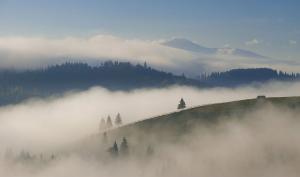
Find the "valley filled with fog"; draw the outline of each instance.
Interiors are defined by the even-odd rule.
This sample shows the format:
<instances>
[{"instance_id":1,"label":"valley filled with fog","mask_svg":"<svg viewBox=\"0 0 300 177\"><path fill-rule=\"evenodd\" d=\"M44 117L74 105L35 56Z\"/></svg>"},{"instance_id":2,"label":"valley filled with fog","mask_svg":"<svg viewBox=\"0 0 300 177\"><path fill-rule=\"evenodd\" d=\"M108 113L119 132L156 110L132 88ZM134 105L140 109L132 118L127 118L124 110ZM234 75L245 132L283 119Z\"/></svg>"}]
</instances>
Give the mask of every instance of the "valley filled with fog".
<instances>
[{"instance_id":1,"label":"valley filled with fog","mask_svg":"<svg viewBox=\"0 0 300 177\"><path fill-rule=\"evenodd\" d=\"M219 122L213 128L203 126L189 134L189 140L182 145L179 141L176 146L168 143L157 145L159 150L150 158L141 158L141 156L133 156L126 160L118 159L104 162L96 158L83 158L72 153L45 164L28 164L21 162L7 162L4 157L8 150L16 155L23 151L38 155L43 153L45 157L51 158L51 154L58 154L63 150L70 148L83 139L99 132L98 128L101 118L105 119L109 115L114 119L118 112L122 115L123 125L175 111L180 98L184 98L188 108L208 104L255 98L259 95L265 95L269 97L297 96L300 88L300 83L268 83L263 86L253 86L230 89L225 88L203 89L188 87L174 87L159 89L141 89L128 92L122 91L113 92L99 87L95 87L83 92L70 92L61 97L53 97L45 99L32 98L16 105L4 106L0 108L0 141L1 163L0 172L1 176L90 176L177 176L188 174L193 177L202 174L206 176L215 176L221 175L226 176L237 175L250 176L257 175L274 176L291 172L291 176L296 175L298 171L296 167L300 159L299 143L293 144L300 129L297 118L298 111L269 105L265 108L261 108L241 116L245 117L242 121L235 115L228 121Z\"/></svg>"}]
</instances>

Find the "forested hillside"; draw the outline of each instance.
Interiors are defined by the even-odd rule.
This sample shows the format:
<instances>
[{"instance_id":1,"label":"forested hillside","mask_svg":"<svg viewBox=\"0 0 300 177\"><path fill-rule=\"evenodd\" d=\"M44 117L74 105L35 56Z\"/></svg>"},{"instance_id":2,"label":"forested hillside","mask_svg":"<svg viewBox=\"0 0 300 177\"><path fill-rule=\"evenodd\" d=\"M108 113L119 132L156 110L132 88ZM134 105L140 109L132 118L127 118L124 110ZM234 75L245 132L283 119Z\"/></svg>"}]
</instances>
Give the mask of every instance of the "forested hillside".
<instances>
[{"instance_id":1,"label":"forested hillside","mask_svg":"<svg viewBox=\"0 0 300 177\"><path fill-rule=\"evenodd\" d=\"M232 87L249 84L254 83L263 83L271 81L295 81L299 80L300 76L298 73L287 73L282 71L278 71L273 69L267 68L250 68L248 69L234 69L224 72L216 72L209 74L208 75L204 74L199 77L199 80L207 84L214 86Z\"/></svg>"}]
</instances>

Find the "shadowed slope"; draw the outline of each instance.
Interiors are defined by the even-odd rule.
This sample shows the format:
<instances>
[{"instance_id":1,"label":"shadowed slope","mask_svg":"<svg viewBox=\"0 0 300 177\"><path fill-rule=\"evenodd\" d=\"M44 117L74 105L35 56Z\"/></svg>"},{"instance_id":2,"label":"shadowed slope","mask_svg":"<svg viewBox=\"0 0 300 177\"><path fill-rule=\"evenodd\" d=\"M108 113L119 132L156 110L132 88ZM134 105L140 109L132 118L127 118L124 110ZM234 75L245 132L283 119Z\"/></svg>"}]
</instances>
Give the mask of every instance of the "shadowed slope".
<instances>
[{"instance_id":1,"label":"shadowed slope","mask_svg":"<svg viewBox=\"0 0 300 177\"><path fill-rule=\"evenodd\" d=\"M283 108L298 109L300 108L300 97L288 97L266 98L261 98L221 103L190 108L183 110L143 120L114 129L106 131L110 141L119 140L124 137L128 137L133 144L144 144L145 146L154 142L171 142L175 143L181 140L196 128L198 129L202 127L214 127L219 121L232 119L232 117L239 118L243 118L244 115L264 106L279 106ZM102 136L102 133L89 137L91 138L86 142L99 142Z\"/></svg>"}]
</instances>

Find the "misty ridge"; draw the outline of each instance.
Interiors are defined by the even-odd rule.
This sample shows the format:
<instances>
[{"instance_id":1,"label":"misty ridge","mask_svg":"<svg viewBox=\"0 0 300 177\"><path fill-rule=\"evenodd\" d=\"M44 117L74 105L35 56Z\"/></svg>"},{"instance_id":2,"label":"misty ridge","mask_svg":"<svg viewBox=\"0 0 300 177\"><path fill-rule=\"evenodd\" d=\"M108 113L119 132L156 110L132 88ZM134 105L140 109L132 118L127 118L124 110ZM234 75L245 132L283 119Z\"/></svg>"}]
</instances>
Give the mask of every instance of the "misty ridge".
<instances>
[{"instance_id":1,"label":"misty ridge","mask_svg":"<svg viewBox=\"0 0 300 177\"><path fill-rule=\"evenodd\" d=\"M180 176L196 176L200 175L209 176L280 176L284 175L297 176L299 172L298 166L300 158L299 146L297 142L299 130L299 120L297 116L300 110L292 105L299 105L299 98L289 107L269 104L259 105L248 111L242 113L232 112L226 115L220 114L216 122L209 122L203 120L194 122L190 122L193 126L187 130L183 130L179 133L176 129L177 134L168 134L174 130L170 125L166 130L158 126L151 127L151 133L137 127L131 128L124 127L113 131L108 131L106 135L102 133L97 134L78 143L69 146L55 152L51 151L5 151L0 170L0 174L4 176L87 176ZM126 146L123 144L126 138Z\"/></svg>"},{"instance_id":2,"label":"misty ridge","mask_svg":"<svg viewBox=\"0 0 300 177\"><path fill-rule=\"evenodd\" d=\"M191 86L199 88L228 87L230 88L235 87L245 86L253 84L261 85L273 81L299 81L299 73L288 73L267 68L234 69L224 72L203 73L197 77L192 78L184 75L177 75L167 72L157 70L151 67L145 62L143 65L139 64L134 65L128 62L107 61L95 66L80 62L70 62L58 65L49 66L42 69L32 69L20 71L2 69L0 73L0 79L1 83L0 88L0 105L13 104L34 97L39 97L43 98L61 94L72 91L81 91L98 86L114 91L127 91L145 88L164 88L174 86Z\"/></svg>"},{"instance_id":3,"label":"misty ridge","mask_svg":"<svg viewBox=\"0 0 300 177\"><path fill-rule=\"evenodd\" d=\"M297 94L300 87L299 83L268 83L261 88L253 87L202 89L190 87L177 87L135 90L130 92L118 91L110 91L103 88L96 87L87 91L77 92L71 92L62 97L55 97L44 99L34 99L15 105L0 107L0 131L2 156L0 171L1 176L101 176L200 176L280 176L284 174L290 176L297 176L300 153L296 138L299 131L299 122L298 118L300 101L298 97L256 100L257 94L273 93L268 96L292 96ZM102 118L111 117L113 123L119 112L122 118L122 126L114 125L112 129L99 131L99 124ZM185 100L187 107L184 111L176 111L181 96ZM229 102L239 99L251 99L247 101ZM189 108L199 105L207 105L201 107ZM148 117L155 117L151 119L142 120ZM221 103L210 105L206 104Z\"/></svg>"}]
</instances>

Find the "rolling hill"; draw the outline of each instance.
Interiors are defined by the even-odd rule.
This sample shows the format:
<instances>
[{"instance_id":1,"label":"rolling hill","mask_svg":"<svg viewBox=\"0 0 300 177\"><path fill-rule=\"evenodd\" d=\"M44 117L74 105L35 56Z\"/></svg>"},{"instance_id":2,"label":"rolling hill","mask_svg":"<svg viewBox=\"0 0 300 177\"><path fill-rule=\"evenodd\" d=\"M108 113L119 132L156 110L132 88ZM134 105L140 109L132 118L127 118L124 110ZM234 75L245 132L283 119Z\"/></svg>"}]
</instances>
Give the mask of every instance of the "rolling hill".
<instances>
[{"instance_id":1,"label":"rolling hill","mask_svg":"<svg viewBox=\"0 0 300 177\"><path fill-rule=\"evenodd\" d=\"M128 138L133 146L138 144L144 146L151 144L170 143L176 143L184 139L186 134L187 135L197 129L206 128L208 127L213 128L218 122L233 119L242 119L245 115L265 106L272 106L291 109L300 109L300 97L275 97L273 98L260 98L237 101L207 105L197 107L189 108L179 111L143 120L110 130L106 132L108 139L108 144L112 144L116 140L120 140L124 137ZM103 136L103 132L92 136L85 140L84 145L99 143L99 141Z\"/></svg>"}]
</instances>

